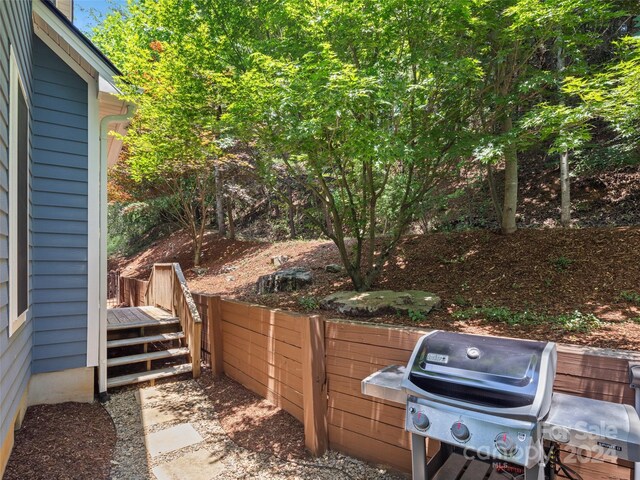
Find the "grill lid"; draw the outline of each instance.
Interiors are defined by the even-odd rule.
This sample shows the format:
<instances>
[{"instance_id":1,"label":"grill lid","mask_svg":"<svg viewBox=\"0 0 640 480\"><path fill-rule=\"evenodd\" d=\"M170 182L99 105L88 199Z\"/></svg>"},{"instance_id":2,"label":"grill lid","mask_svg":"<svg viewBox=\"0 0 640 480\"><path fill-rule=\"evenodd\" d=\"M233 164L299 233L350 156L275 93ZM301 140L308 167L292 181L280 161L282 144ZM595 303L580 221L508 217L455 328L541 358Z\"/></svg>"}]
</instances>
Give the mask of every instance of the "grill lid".
<instances>
[{"instance_id":1,"label":"grill lid","mask_svg":"<svg viewBox=\"0 0 640 480\"><path fill-rule=\"evenodd\" d=\"M463 402L496 409L513 409L532 405L538 392L542 374L541 369L543 355L549 344L545 342L538 342L481 336L438 331L424 337L416 347L408 376L410 391L425 396L434 396L454 402Z\"/></svg>"}]
</instances>

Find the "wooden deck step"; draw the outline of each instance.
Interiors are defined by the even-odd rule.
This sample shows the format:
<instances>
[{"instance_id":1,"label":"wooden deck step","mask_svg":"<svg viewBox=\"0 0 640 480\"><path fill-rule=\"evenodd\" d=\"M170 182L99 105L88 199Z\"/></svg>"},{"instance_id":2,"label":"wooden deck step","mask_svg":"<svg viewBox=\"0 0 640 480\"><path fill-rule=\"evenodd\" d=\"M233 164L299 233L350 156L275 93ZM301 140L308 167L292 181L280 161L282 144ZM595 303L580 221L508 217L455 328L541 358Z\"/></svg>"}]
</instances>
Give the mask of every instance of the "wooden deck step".
<instances>
[{"instance_id":1,"label":"wooden deck step","mask_svg":"<svg viewBox=\"0 0 640 480\"><path fill-rule=\"evenodd\" d=\"M141 320L137 322L126 323L120 324L108 324L107 331L113 331L122 330L135 328L150 327L154 327L166 325L178 325L180 322L177 317L166 317L168 318L158 319Z\"/></svg>"},{"instance_id":2,"label":"wooden deck step","mask_svg":"<svg viewBox=\"0 0 640 480\"><path fill-rule=\"evenodd\" d=\"M189 355L189 349L185 346L180 348L175 348L132 355L111 358L107 360L107 367L110 367L147 361L179 356L185 355Z\"/></svg>"},{"instance_id":3,"label":"wooden deck step","mask_svg":"<svg viewBox=\"0 0 640 480\"><path fill-rule=\"evenodd\" d=\"M173 376L191 372L192 368L192 364L182 364L171 367L144 372L114 377L107 380L107 387L110 388L117 387L129 384L139 383Z\"/></svg>"},{"instance_id":4,"label":"wooden deck step","mask_svg":"<svg viewBox=\"0 0 640 480\"><path fill-rule=\"evenodd\" d=\"M107 330L111 331L135 328L158 326L174 324L180 323L174 315L167 311L154 306L142 306L138 307L113 308L107 310Z\"/></svg>"},{"instance_id":5,"label":"wooden deck step","mask_svg":"<svg viewBox=\"0 0 640 480\"><path fill-rule=\"evenodd\" d=\"M107 341L107 348L112 348L121 347L144 344L146 343L161 342L181 339L185 337L184 332L177 332L173 333L168 333L156 335L138 337L115 340Z\"/></svg>"}]
</instances>

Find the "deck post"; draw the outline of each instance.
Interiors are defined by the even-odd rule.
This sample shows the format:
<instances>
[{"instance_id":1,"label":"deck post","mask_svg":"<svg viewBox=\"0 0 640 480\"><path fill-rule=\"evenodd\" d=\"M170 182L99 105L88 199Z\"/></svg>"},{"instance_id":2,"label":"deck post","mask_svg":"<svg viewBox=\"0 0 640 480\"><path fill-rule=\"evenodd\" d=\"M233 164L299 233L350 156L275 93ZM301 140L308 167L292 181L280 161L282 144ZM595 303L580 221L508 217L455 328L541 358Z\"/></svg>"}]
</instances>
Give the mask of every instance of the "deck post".
<instances>
[{"instance_id":1,"label":"deck post","mask_svg":"<svg viewBox=\"0 0 640 480\"><path fill-rule=\"evenodd\" d=\"M324 322L319 316L315 315L302 319L301 341L302 345L302 364L303 410L305 441L305 445L314 456L321 456L328 448L327 421L327 392L326 387Z\"/></svg>"},{"instance_id":2,"label":"deck post","mask_svg":"<svg viewBox=\"0 0 640 480\"><path fill-rule=\"evenodd\" d=\"M636 411L640 414L640 363L636 362L630 362L629 366L630 386L632 388L635 390L635 407ZM636 462L634 465L634 480L640 480L640 462Z\"/></svg>"},{"instance_id":3,"label":"deck post","mask_svg":"<svg viewBox=\"0 0 640 480\"><path fill-rule=\"evenodd\" d=\"M222 318L221 304L222 306L222 300L220 296L207 296L207 304L208 310L207 314L208 324L208 329L211 363L211 368L214 375L218 376L224 374L223 355Z\"/></svg>"},{"instance_id":4,"label":"deck post","mask_svg":"<svg viewBox=\"0 0 640 480\"><path fill-rule=\"evenodd\" d=\"M193 343L192 352L192 374L193 378L199 378L201 373L201 356L202 344L201 340L202 336L202 323L200 322L197 323L193 322L192 324L193 334L191 340Z\"/></svg>"}]
</instances>

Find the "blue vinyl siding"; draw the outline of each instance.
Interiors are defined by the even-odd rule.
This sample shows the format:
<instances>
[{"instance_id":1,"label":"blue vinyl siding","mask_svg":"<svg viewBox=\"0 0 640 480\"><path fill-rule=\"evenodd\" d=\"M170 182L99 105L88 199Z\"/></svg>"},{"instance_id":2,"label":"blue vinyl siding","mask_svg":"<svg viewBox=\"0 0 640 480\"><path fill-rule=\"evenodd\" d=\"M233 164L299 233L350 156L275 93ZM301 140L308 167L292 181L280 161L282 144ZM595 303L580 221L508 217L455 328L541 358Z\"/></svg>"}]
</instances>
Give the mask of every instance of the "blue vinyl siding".
<instances>
[{"instance_id":1,"label":"blue vinyl siding","mask_svg":"<svg viewBox=\"0 0 640 480\"><path fill-rule=\"evenodd\" d=\"M32 184L33 302L34 328L32 373L41 373L86 366L87 331L87 240L88 175L87 84L42 42L33 37L33 173Z\"/></svg>"},{"instance_id":2,"label":"blue vinyl siding","mask_svg":"<svg viewBox=\"0 0 640 480\"><path fill-rule=\"evenodd\" d=\"M0 5L0 441L5 438L15 416L21 398L29 381L32 356L32 325L30 308L26 323L10 337L8 333L9 316L8 269L8 216L9 212L8 195L9 92L10 46L13 48L27 96L26 100L32 111L31 92L32 83L31 48L32 29L31 24L31 0L1 0Z\"/></svg>"}]
</instances>

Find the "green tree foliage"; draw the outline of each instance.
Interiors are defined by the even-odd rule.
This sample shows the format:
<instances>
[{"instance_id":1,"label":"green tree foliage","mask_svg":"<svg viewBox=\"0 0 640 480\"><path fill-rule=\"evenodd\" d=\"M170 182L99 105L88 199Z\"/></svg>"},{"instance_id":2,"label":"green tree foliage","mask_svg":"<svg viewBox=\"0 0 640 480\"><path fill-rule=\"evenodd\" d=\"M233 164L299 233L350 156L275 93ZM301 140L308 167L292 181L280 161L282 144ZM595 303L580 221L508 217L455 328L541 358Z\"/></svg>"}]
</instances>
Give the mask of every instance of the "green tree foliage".
<instances>
[{"instance_id":1,"label":"green tree foliage","mask_svg":"<svg viewBox=\"0 0 640 480\"><path fill-rule=\"evenodd\" d=\"M492 182L493 199L505 234L516 229L518 152L526 146L524 131L562 130L553 143L558 152L567 151L584 138L583 113L572 110L557 88L566 76L585 77L600 60L594 54L604 42L601 34L621 12L614 0L313 0L129 0L127 8L106 18L94 38L126 73L121 85L125 98L138 104L138 112L126 140L132 179L161 185L181 206L183 220L194 240L196 265L210 205L222 199L221 171L232 172L232 168L219 168L236 157L234 151L240 143L254 154L263 182L289 206L290 220L295 213L293 191L310 200L303 210L308 219L335 242L356 290L371 288L401 237L427 205L436 205L434 189L463 165L488 164L505 163L504 199L501 203ZM637 67L632 58L606 72L620 79L613 89L604 76L600 85L579 84L583 97L620 98L632 88L627 72ZM618 127L631 134L633 122L619 114ZM606 100L598 100L599 111L605 112Z\"/></svg>"},{"instance_id":2,"label":"green tree foliage","mask_svg":"<svg viewBox=\"0 0 640 480\"><path fill-rule=\"evenodd\" d=\"M589 53L602 42L602 32L609 27L611 20L621 14L612 2L597 0L500 0L472 2L475 20L471 28L473 55L483 67L484 86L477 90L477 101L479 106L478 125L485 137L476 150L476 158L487 164L490 171L492 164L503 160L505 167L504 200L499 202L494 184L492 188L494 205L504 233L513 233L516 229L516 219L518 188L518 154L524 147L517 122L545 102L558 103L558 85L569 72L585 72ZM558 69L559 56L565 68Z\"/></svg>"},{"instance_id":3,"label":"green tree foliage","mask_svg":"<svg viewBox=\"0 0 640 480\"><path fill-rule=\"evenodd\" d=\"M471 96L483 73L475 60L464 55L465 28L471 13L464 2L429 2L432 8L422 9L424 2L405 1L287 2L288 11L268 20L269 28L281 33L280 44L272 49L268 43L250 58L251 65L239 78L234 101L226 118L248 141L255 142L268 165L283 165L291 178L315 197L321 208L307 210L307 215L338 247L343 262L355 288L359 290L369 289L402 235L414 220L425 199L442 178L456 169L461 159L470 153L473 142L468 122L475 109ZM388 230L380 236L383 216L387 219Z\"/></svg>"},{"instance_id":4,"label":"green tree foliage","mask_svg":"<svg viewBox=\"0 0 640 480\"><path fill-rule=\"evenodd\" d=\"M158 191L173 198L178 220L189 233L194 243L194 264L198 266L204 233L215 190L222 187L215 184L214 168L225 159L220 144L219 120L230 82L225 62L218 59L215 38L193 3L179 0L130 2L125 12L118 12L106 18L101 27L95 31L94 39L113 59L126 75L119 84L125 99L137 105L137 111L124 141L128 151L129 173L135 181L153 184Z\"/></svg>"},{"instance_id":5,"label":"green tree foliage","mask_svg":"<svg viewBox=\"0 0 640 480\"><path fill-rule=\"evenodd\" d=\"M602 119L609 123L613 129L619 136L619 140L629 148L636 149L640 148L640 37L625 36L617 44L617 55L614 62L609 62L601 71L594 75L580 77L576 76L568 77L564 86L565 93L579 97L581 103L568 114L581 115L583 121L578 124L581 129L588 129L590 121L594 119Z\"/></svg>"}]
</instances>

